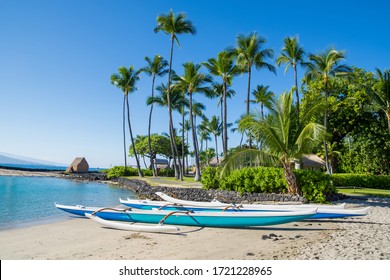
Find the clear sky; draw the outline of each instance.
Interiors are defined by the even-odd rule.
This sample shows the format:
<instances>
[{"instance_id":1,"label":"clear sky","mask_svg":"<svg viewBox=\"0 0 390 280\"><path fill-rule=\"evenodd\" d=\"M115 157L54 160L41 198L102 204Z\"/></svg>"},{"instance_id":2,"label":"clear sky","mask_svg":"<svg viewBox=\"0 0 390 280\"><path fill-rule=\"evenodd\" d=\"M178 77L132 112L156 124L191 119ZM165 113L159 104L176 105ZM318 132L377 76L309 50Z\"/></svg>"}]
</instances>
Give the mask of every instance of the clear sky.
<instances>
[{"instance_id":1,"label":"clear sky","mask_svg":"<svg viewBox=\"0 0 390 280\"><path fill-rule=\"evenodd\" d=\"M134 65L136 69L145 66L144 57L159 54L169 59L169 37L161 33L153 33L157 16L172 9L174 13L185 12L197 29L197 35L183 35L179 37L181 47L174 50L174 68L178 74L182 73L182 63L189 61L199 63L215 56L225 48L235 46L237 35L256 32L267 39L266 47L274 49L276 56L282 47L283 37L297 35L306 52L313 53L332 47L347 51L347 64L373 71L377 67L383 69L390 67L389 2L385 0L375 1L268 1L154 0L131 1L125 0L35 0L0 0L0 151L59 163L68 164L77 156L85 156L92 167L107 167L123 163L122 128L122 92L110 83L110 77L119 67ZM145 104L146 98L150 95L151 77L143 75L137 86L139 90L130 96L131 115L134 134L147 134L147 122L149 109ZM279 93L290 89L293 83L293 72L285 74L282 66L276 76L264 70L253 72L252 88L258 84L269 85L274 92ZM229 122L234 122L245 110L245 101L247 76L242 74L233 81L233 88L238 94L228 101ZM156 108L153 120L153 131L157 133L168 132L166 108ZM220 113L215 100L208 100L198 94L194 99L205 104L207 117ZM239 144L239 135L230 135L229 147ZM155 82L159 84L167 81L165 77ZM179 116L174 115L175 125L180 121Z\"/></svg>"}]
</instances>

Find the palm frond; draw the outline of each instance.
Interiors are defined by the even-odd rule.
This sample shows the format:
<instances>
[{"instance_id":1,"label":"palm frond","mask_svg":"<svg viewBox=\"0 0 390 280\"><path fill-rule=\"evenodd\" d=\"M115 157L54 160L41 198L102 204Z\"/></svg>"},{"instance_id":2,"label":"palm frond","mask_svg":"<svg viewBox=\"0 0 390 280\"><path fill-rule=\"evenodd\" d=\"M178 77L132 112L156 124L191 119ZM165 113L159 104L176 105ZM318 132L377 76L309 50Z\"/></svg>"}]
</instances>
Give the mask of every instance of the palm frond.
<instances>
[{"instance_id":1,"label":"palm frond","mask_svg":"<svg viewBox=\"0 0 390 280\"><path fill-rule=\"evenodd\" d=\"M264 150L260 151L255 149L239 148L224 158L221 164L222 168L220 176L222 178L228 175L231 171L249 166L274 166L279 164L278 159L273 156L265 151Z\"/></svg>"}]
</instances>

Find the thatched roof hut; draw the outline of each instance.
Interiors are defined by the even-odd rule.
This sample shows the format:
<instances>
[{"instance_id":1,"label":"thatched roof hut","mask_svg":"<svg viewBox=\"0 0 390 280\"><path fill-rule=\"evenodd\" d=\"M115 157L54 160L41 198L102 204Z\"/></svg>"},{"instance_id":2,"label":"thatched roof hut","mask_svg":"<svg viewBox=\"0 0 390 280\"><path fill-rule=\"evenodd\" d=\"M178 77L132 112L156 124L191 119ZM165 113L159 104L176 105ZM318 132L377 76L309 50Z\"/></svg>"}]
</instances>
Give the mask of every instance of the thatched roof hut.
<instances>
[{"instance_id":1,"label":"thatched roof hut","mask_svg":"<svg viewBox=\"0 0 390 280\"><path fill-rule=\"evenodd\" d=\"M89 171L89 165L85 158L83 157L76 157L73 162L67 167L66 172L73 173L85 173Z\"/></svg>"},{"instance_id":2,"label":"thatched roof hut","mask_svg":"<svg viewBox=\"0 0 390 280\"><path fill-rule=\"evenodd\" d=\"M316 170L320 170L325 167L325 161L316 155L314 154L309 154L307 155L303 155L302 158L303 169Z\"/></svg>"}]
</instances>

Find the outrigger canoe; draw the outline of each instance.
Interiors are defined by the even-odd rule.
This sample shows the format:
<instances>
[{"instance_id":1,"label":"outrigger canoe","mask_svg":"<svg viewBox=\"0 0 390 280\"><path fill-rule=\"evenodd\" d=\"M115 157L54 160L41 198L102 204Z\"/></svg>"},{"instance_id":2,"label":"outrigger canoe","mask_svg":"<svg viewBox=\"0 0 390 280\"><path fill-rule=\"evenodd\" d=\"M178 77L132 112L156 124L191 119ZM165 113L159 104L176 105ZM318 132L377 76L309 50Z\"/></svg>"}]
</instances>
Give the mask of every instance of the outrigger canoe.
<instances>
[{"instance_id":1,"label":"outrigger canoe","mask_svg":"<svg viewBox=\"0 0 390 280\"><path fill-rule=\"evenodd\" d=\"M226 204L218 201L206 202L202 202L182 200L177 199L160 192L155 193L167 201L139 200L126 198L127 200L120 199L120 203L126 206L139 209L147 210L156 209L174 211L189 211L226 212L281 212L300 211L306 209L310 209L317 206L317 213L309 219L336 218L353 217L366 215L371 207L356 209L345 209L345 203L338 205L314 205L310 204L288 205L274 204L270 205L262 204L245 204L241 205L235 204Z\"/></svg>"},{"instance_id":2,"label":"outrigger canoe","mask_svg":"<svg viewBox=\"0 0 390 280\"><path fill-rule=\"evenodd\" d=\"M209 212L205 211L195 212L191 210L185 211L150 210L128 209L103 208L79 206L68 206L56 204L57 208L70 213L83 216L86 214L91 214L105 220L109 220L124 221L134 223L151 223L157 225L169 224L176 225L210 227L227 227L231 228L244 227L264 226L281 224L303 220L311 217L316 214L317 208L313 208L303 209L299 211L280 212L270 211L265 212L261 211L255 212Z\"/></svg>"}]
</instances>

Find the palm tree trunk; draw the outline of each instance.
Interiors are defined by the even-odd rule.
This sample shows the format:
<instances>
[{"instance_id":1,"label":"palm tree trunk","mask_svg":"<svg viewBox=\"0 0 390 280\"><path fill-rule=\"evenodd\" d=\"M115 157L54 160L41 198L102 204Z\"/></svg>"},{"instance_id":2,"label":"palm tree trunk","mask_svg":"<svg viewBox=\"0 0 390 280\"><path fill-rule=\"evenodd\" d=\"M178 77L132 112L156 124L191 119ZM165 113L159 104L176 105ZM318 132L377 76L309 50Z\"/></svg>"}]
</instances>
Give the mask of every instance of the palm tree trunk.
<instances>
[{"instance_id":1,"label":"palm tree trunk","mask_svg":"<svg viewBox=\"0 0 390 280\"><path fill-rule=\"evenodd\" d=\"M223 94L220 102L220 111L221 119L222 123L224 123L223 112ZM223 134L224 128L224 124L223 126L221 136L222 143L223 149L224 152L225 150L224 134L224 132Z\"/></svg>"},{"instance_id":2,"label":"palm tree trunk","mask_svg":"<svg viewBox=\"0 0 390 280\"><path fill-rule=\"evenodd\" d=\"M249 64L248 69L248 83L247 94L247 98L246 102L247 102L246 106L247 116L249 115L250 111L250 93L251 75L251 67ZM252 146L252 137L250 133L249 134L249 147L251 150Z\"/></svg>"},{"instance_id":3,"label":"palm tree trunk","mask_svg":"<svg viewBox=\"0 0 390 280\"><path fill-rule=\"evenodd\" d=\"M201 179L200 169L200 165L198 151L197 142L196 133L193 116L192 113L193 108L192 107L192 94L193 93L189 92L189 97L190 115L190 124L192 128L192 132L194 151L195 160L196 168L194 181L200 181Z\"/></svg>"},{"instance_id":4,"label":"palm tree trunk","mask_svg":"<svg viewBox=\"0 0 390 280\"><path fill-rule=\"evenodd\" d=\"M390 112L386 112L386 114L388 125L389 135L390 133Z\"/></svg>"},{"instance_id":5,"label":"palm tree trunk","mask_svg":"<svg viewBox=\"0 0 390 280\"><path fill-rule=\"evenodd\" d=\"M187 168L189 168L188 159L188 154L186 154L186 171L187 175L189 173L189 169ZM186 142L188 148L189 145L189 141L188 136L189 130L187 130L186 133Z\"/></svg>"},{"instance_id":6,"label":"palm tree trunk","mask_svg":"<svg viewBox=\"0 0 390 280\"><path fill-rule=\"evenodd\" d=\"M325 163L327 171L328 174L332 175L332 173L331 169L329 165L329 159L327 143L326 139L328 123L328 97L327 84L327 80L325 80L325 103L324 122L324 145L325 159Z\"/></svg>"},{"instance_id":7,"label":"palm tree trunk","mask_svg":"<svg viewBox=\"0 0 390 280\"><path fill-rule=\"evenodd\" d=\"M126 109L125 105L126 103L126 96L124 96L123 103L123 135L124 152L124 158L125 172L127 169L127 152L126 143L126 139L125 135L126 135L125 131L125 127L126 121L125 123Z\"/></svg>"},{"instance_id":8,"label":"palm tree trunk","mask_svg":"<svg viewBox=\"0 0 390 280\"><path fill-rule=\"evenodd\" d=\"M154 102L153 104L152 102L149 116L148 133L148 142L150 158L150 162L154 178L157 174L156 173L155 166L154 161L155 163L154 152L152 151L151 144L151 125L153 108ZM155 79L156 75L154 74L153 73L152 84L152 98L154 98L154 87Z\"/></svg>"},{"instance_id":9,"label":"palm tree trunk","mask_svg":"<svg viewBox=\"0 0 390 280\"><path fill-rule=\"evenodd\" d=\"M300 125L299 122L300 109L299 106L300 108L299 94L298 90L297 73L296 64L293 64L294 74L295 90L296 95L296 99L297 115L298 125Z\"/></svg>"},{"instance_id":10,"label":"palm tree trunk","mask_svg":"<svg viewBox=\"0 0 390 280\"><path fill-rule=\"evenodd\" d=\"M135 157L137 166L138 172L139 177L143 177L143 174L140 165L139 161L135 147L134 139L133 136L131 127L130 116L130 112L128 98L127 94L126 93L126 97L127 113L128 125L131 139L134 156Z\"/></svg>"},{"instance_id":11,"label":"palm tree trunk","mask_svg":"<svg viewBox=\"0 0 390 280\"><path fill-rule=\"evenodd\" d=\"M178 179L182 180L181 168L178 165L176 161L177 159L177 152L176 154L177 149L175 139L173 127L173 122L172 111L170 95L171 95L171 76L172 64L173 52L174 38L172 35L171 37L171 38L170 61L168 75L168 88L167 99L168 103L169 123L170 139L171 143L171 147L175 172L175 177ZM180 162L179 160L179 164L180 166Z\"/></svg>"},{"instance_id":12,"label":"palm tree trunk","mask_svg":"<svg viewBox=\"0 0 390 280\"><path fill-rule=\"evenodd\" d=\"M217 165L219 165L219 160L218 151L217 136L218 135L214 134L216 149L216 153Z\"/></svg>"},{"instance_id":13,"label":"palm tree trunk","mask_svg":"<svg viewBox=\"0 0 390 280\"><path fill-rule=\"evenodd\" d=\"M183 103L182 114L182 174L185 174L185 147L184 140L185 142L184 133L184 120L185 122L184 113L185 113L184 110L184 105Z\"/></svg>"},{"instance_id":14,"label":"palm tree trunk","mask_svg":"<svg viewBox=\"0 0 390 280\"><path fill-rule=\"evenodd\" d=\"M290 162L283 161L284 175L287 182L288 189L288 193L294 195L300 195L300 191L298 187L296 177L291 167Z\"/></svg>"},{"instance_id":15,"label":"palm tree trunk","mask_svg":"<svg viewBox=\"0 0 390 280\"><path fill-rule=\"evenodd\" d=\"M223 105L224 109L223 122L223 136L224 148L223 146L224 152L224 157L228 156L227 155L228 147L227 140L227 112L226 95L226 81L224 81L223 86Z\"/></svg>"}]
</instances>

